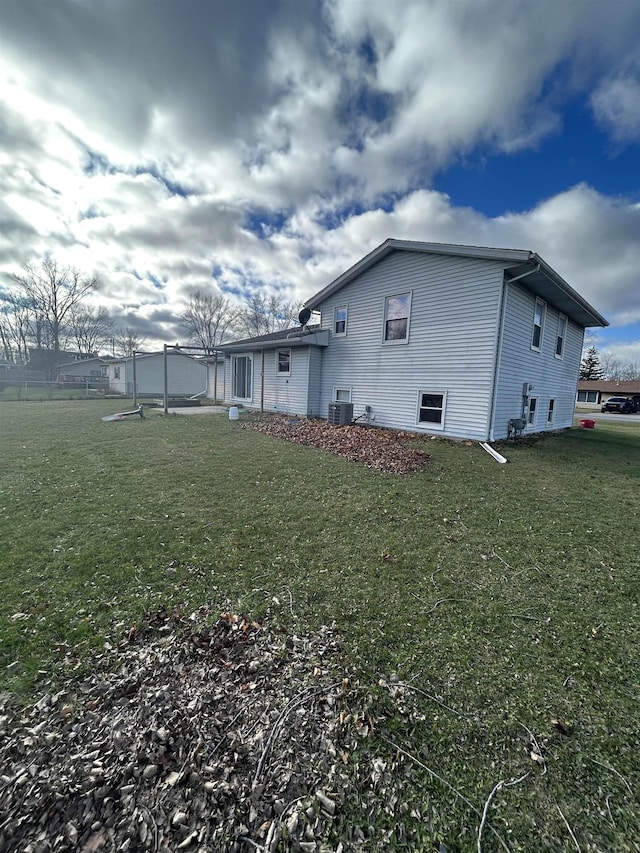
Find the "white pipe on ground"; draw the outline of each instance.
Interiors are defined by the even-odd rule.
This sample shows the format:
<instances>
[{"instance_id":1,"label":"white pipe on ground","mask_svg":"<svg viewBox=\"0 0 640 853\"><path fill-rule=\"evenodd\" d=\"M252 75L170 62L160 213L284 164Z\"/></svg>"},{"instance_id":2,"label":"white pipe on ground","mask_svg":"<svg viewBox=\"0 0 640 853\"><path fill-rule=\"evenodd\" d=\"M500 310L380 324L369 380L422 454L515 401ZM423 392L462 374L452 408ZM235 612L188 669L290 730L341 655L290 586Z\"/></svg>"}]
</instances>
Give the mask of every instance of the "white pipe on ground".
<instances>
[{"instance_id":1,"label":"white pipe on ground","mask_svg":"<svg viewBox=\"0 0 640 853\"><path fill-rule=\"evenodd\" d=\"M480 446L494 458L498 462L502 464L506 463L507 459L499 453L486 442L479 442Z\"/></svg>"}]
</instances>

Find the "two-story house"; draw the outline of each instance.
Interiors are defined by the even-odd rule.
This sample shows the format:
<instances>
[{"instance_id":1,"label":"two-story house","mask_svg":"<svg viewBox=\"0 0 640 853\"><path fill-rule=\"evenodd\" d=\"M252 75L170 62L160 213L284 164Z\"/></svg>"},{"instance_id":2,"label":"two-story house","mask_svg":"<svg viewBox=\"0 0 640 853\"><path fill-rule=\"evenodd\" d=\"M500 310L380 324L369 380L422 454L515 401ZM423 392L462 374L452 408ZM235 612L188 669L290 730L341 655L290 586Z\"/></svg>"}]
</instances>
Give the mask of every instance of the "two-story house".
<instances>
[{"instance_id":1,"label":"two-story house","mask_svg":"<svg viewBox=\"0 0 640 853\"><path fill-rule=\"evenodd\" d=\"M353 408L353 417L377 426L485 441L507 437L510 420L522 420L531 432L571 427L585 327L607 325L607 321L534 252L388 239L309 300L306 307L320 314L320 325L227 344L225 385L229 402L271 411L326 418L339 402Z\"/></svg>"}]
</instances>

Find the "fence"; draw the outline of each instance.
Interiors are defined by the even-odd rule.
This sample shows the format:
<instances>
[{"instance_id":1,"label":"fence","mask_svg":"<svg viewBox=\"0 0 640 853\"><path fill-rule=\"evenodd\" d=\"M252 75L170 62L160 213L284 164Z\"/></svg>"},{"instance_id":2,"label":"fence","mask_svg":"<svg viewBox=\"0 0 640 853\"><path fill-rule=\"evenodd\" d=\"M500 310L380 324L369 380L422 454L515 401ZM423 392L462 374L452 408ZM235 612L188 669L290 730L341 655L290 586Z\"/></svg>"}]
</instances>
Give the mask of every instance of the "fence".
<instances>
[{"instance_id":1,"label":"fence","mask_svg":"<svg viewBox=\"0 0 640 853\"><path fill-rule=\"evenodd\" d=\"M0 374L0 400L38 400L81 396L89 398L93 398L101 396L108 391L108 380L99 378L69 377L64 381L48 381L37 374L43 374L43 371L9 370Z\"/></svg>"}]
</instances>

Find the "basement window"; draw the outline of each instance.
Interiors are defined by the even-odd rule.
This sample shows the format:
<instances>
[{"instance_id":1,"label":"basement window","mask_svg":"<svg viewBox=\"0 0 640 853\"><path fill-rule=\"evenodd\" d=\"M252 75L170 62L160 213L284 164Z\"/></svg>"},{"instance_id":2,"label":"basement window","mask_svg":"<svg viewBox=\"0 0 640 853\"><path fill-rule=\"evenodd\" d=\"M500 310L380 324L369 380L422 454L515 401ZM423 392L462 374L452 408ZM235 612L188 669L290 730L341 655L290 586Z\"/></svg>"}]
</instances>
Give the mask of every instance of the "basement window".
<instances>
[{"instance_id":1,"label":"basement window","mask_svg":"<svg viewBox=\"0 0 640 853\"><path fill-rule=\"evenodd\" d=\"M290 376L291 360L291 349L276 350L276 368L278 376Z\"/></svg>"},{"instance_id":2,"label":"basement window","mask_svg":"<svg viewBox=\"0 0 640 853\"><path fill-rule=\"evenodd\" d=\"M531 349L540 352L542 340L545 311L546 305L542 300L536 298L535 305L531 344Z\"/></svg>"},{"instance_id":3,"label":"basement window","mask_svg":"<svg viewBox=\"0 0 640 853\"><path fill-rule=\"evenodd\" d=\"M352 402L352 393L351 388L342 388L334 387L334 392L333 396L334 402Z\"/></svg>"},{"instance_id":4,"label":"basement window","mask_svg":"<svg viewBox=\"0 0 640 853\"><path fill-rule=\"evenodd\" d=\"M417 424L432 429L444 429L444 424L446 401L446 392L418 391Z\"/></svg>"},{"instance_id":5,"label":"basement window","mask_svg":"<svg viewBox=\"0 0 640 853\"><path fill-rule=\"evenodd\" d=\"M547 418L547 425L552 426L554 422L555 414L555 405L556 401L555 398L550 398L548 407Z\"/></svg>"}]
</instances>

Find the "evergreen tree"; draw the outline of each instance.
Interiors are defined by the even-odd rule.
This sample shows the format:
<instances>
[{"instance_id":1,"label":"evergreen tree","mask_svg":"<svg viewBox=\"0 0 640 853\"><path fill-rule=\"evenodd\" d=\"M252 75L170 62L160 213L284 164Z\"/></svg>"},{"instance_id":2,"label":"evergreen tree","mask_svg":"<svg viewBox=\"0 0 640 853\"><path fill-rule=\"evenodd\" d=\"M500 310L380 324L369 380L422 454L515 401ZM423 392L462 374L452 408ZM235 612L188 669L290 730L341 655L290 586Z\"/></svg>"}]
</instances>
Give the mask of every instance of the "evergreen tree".
<instances>
[{"instance_id":1,"label":"evergreen tree","mask_svg":"<svg viewBox=\"0 0 640 853\"><path fill-rule=\"evenodd\" d=\"M579 378L582 380L600 380L604 378L604 372L601 366L598 350L595 346L591 346L581 361Z\"/></svg>"}]
</instances>

